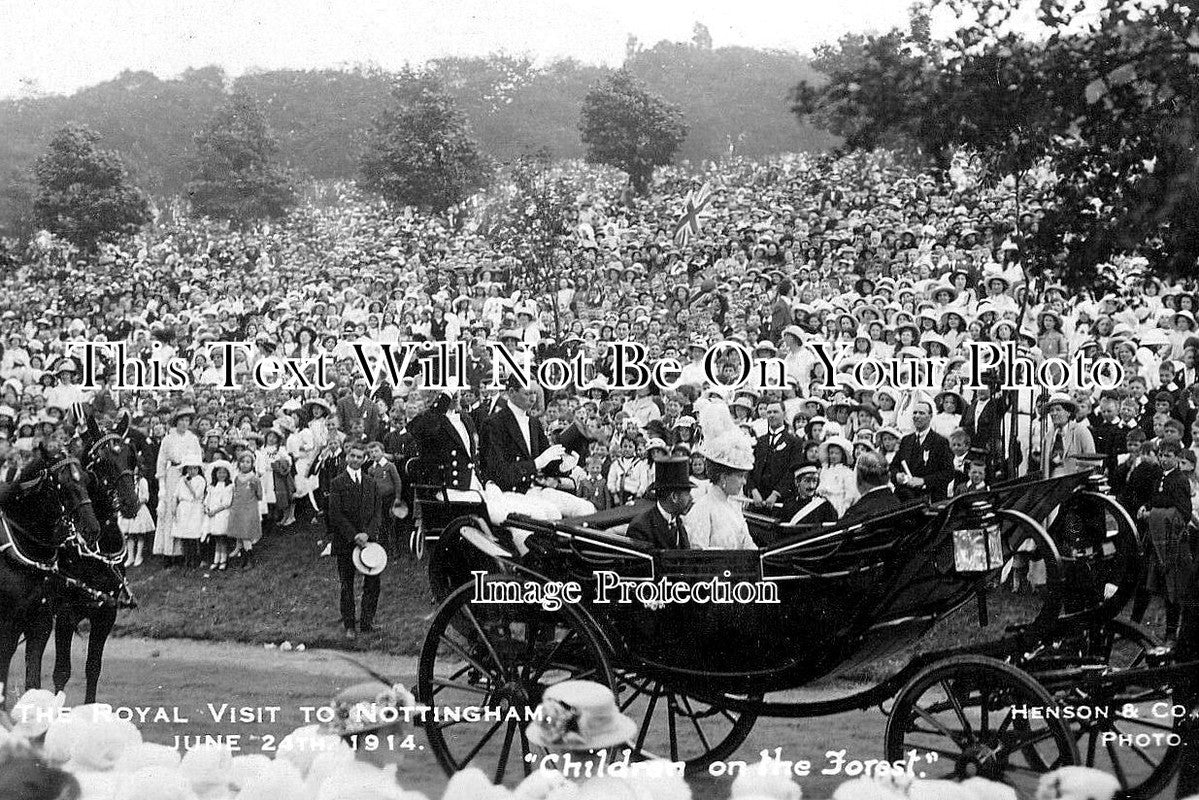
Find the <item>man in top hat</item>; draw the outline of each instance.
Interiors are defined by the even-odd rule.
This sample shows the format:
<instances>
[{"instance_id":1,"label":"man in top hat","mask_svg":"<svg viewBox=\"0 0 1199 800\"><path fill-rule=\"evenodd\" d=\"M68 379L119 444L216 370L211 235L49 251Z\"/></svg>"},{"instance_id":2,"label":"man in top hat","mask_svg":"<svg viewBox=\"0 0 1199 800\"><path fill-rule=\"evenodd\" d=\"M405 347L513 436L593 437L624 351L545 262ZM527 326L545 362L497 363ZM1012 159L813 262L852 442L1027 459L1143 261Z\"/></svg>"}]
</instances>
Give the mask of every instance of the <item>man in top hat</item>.
<instances>
[{"instance_id":1,"label":"man in top hat","mask_svg":"<svg viewBox=\"0 0 1199 800\"><path fill-rule=\"evenodd\" d=\"M533 383L523 387L516 375L507 379L506 406L487 418L482 436L483 475L503 493L522 496L509 498L519 502L522 498L533 500L535 504L553 515L571 517L595 513L595 507L589 502L555 487L559 479L568 476L577 461L559 444L551 444L539 418L530 414L538 400L538 388Z\"/></svg>"},{"instance_id":2,"label":"man in top hat","mask_svg":"<svg viewBox=\"0 0 1199 800\"><path fill-rule=\"evenodd\" d=\"M1077 472L1089 467L1077 457L1084 455L1094 455L1097 451L1089 428L1075 420L1077 405L1070 396L1064 393L1055 393L1049 398L1046 411L1052 424L1047 426L1040 450L1040 460L1042 476L1049 477Z\"/></svg>"},{"instance_id":3,"label":"man in top hat","mask_svg":"<svg viewBox=\"0 0 1199 800\"><path fill-rule=\"evenodd\" d=\"M365 472L366 448L359 442L346 445L346 468L331 483L328 504L329 532L333 553L337 560L338 573L341 586L340 601L341 619L348 639L355 638L356 615L354 582L357 570L353 562L353 551L377 540L380 522L380 505L375 481ZM361 612L361 630L366 633L372 630L380 589L379 575L364 576Z\"/></svg>"},{"instance_id":4,"label":"man in top hat","mask_svg":"<svg viewBox=\"0 0 1199 800\"><path fill-rule=\"evenodd\" d=\"M780 518L788 525L813 525L832 524L837 522L839 516L834 506L824 498L815 494L819 484L819 465L813 462L801 461L794 466L793 477L796 493L783 504Z\"/></svg>"},{"instance_id":5,"label":"man in top hat","mask_svg":"<svg viewBox=\"0 0 1199 800\"><path fill-rule=\"evenodd\" d=\"M793 493L792 472L797 463L803 459L802 441L787 429L782 402L777 400L769 402L766 408L767 432L756 440L754 450L754 467L747 478L746 491L754 501L753 505L761 508L765 514L773 514L778 504L790 499Z\"/></svg>"},{"instance_id":6,"label":"man in top hat","mask_svg":"<svg viewBox=\"0 0 1199 800\"><path fill-rule=\"evenodd\" d=\"M482 490L482 485L475 471L479 449L478 433L471 415L461 413L458 394L443 391L436 394L425 409L413 417L408 426L415 439L420 458L421 481L457 490Z\"/></svg>"},{"instance_id":7,"label":"man in top hat","mask_svg":"<svg viewBox=\"0 0 1199 800\"><path fill-rule=\"evenodd\" d=\"M689 549L690 545L683 518L690 509L693 501L691 491L694 485L689 476L689 459L684 457L669 457L655 459L655 488L657 503L641 514L628 526L627 537L664 549Z\"/></svg>"}]
</instances>

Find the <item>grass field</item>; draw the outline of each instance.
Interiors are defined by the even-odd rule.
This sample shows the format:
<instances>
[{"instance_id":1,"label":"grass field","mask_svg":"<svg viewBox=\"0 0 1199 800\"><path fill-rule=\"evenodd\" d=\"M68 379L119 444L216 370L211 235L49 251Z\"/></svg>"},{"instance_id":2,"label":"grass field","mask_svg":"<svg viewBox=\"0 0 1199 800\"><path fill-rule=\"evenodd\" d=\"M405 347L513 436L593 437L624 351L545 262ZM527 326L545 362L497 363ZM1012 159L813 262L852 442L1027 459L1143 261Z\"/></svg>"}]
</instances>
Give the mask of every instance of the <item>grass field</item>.
<instances>
[{"instance_id":1,"label":"grass field","mask_svg":"<svg viewBox=\"0 0 1199 800\"><path fill-rule=\"evenodd\" d=\"M418 655L434 605L427 578L428 553L422 562L407 556L392 560L384 574L376 632L347 643L343 638L337 607L339 588L334 558L319 556L324 547L322 524L295 525L290 532L266 537L259 544L257 565L249 571L163 570L156 560L131 571L129 577L140 604L137 610L121 612L116 633L159 638L184 638L264 644L290 643L353 650L378 650L397 655ZM971 601L904 650L878 662L855 667L842 676L852 680L876 680L894 672L919 652L934 651L1002 637L1006 624L1029 617L1039 600L1034 596L1012 594L997 589L988 595L990 625L979 627L976 602Z\"/></svg>"},{"instance_id":2,"label":"grass field","mask_svg":"<svg viewBox=\"0 0 1199 800\"><path fill-rule=\"evenodd\" d=\"M303 643L306 647L329 646L353 650L378 650L407 656L419 653L426 626L424 618L434 609L426 575L427 561L418 562L410 558L393 559L384 573L375 634L361 636L354 642L344 641L338 608L339 586L334 558L319 556L325 545L322 524L294 525L289 532L267 536L258 544L256 565L248 571L164 570L154 559L128 573L140 607L120 614L116 633L161 638L185 638L258 643Z\"/></svg>"}]
</instances>

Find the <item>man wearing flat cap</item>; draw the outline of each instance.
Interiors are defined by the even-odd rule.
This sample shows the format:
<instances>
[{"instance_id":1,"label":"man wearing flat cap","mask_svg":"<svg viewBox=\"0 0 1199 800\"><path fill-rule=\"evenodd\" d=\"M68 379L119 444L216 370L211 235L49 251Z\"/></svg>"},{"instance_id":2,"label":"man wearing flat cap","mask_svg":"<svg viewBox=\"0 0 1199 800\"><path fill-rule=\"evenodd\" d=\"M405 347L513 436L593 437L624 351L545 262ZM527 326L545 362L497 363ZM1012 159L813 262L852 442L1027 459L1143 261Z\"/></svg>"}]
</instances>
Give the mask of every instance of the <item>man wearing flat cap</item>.
<instances>
[{"instance_id":1,"label":"man wearing flat cap","mask_svg":"<svg viewBox=\"0 0 1199 800\"><path fill-rule=\"evenodd\" d=\"M684 523L684 516L691 509L693 483L689 477L689 460L686 456L655 459L655 489L657 501L654 506L635 518L627 530L627 537L664 549L689 549L690 544Z\"/></svg>"}]
</instances>

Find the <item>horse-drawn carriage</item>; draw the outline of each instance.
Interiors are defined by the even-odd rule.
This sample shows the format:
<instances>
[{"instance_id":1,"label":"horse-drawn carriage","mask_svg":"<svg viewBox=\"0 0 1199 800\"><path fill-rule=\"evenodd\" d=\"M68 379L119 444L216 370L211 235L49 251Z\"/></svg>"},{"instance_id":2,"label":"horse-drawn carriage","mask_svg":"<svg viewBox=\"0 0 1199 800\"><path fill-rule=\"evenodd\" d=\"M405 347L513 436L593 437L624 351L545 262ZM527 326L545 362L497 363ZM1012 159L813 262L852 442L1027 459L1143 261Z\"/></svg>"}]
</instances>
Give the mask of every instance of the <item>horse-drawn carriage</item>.
<instances>
[{"instance_id":1,"label":"horse-drawn carriage","mask_svg":"<svg viewBox=\"0 0 1199 800\"><path fill-rule=\"evenodd\" d=\"M859 525L818 528L790 527L759 517L750 522L758 550L662 551L621 535L636 507L551 524L517 516L493 525L475 507L441 529L430 559L430 580L439 607L431 622L419 662L418 696L435 708L483 707L494 712L484 725L450 714L426 725L431 747L446 772L484 763L497 781L528 772L526 724L547 685L572 677L597 681L612 687L622 711L638 721L633 756L669 758L694 773L737 752L759 717L814 717L879 706L888 717L881 756L894 763L918 753L924 773L999 778L1029 793L1039 774L1060 765L1084 763L1115 773L1129 796L1152 796L1169 783L1176 763L1180 713L1171 693L1174 682L1199 665L1177 665L1148 633L1115 617L1135 590L1140 571L1135 525L1098 476L1083 473L1045 480L1015 482L934 505L916 504ZM1023 571L1041 575L1036 594L1012 595L1001 581ZM820 681L817 699L793 691Z\"/></svg>"}]
</instances>

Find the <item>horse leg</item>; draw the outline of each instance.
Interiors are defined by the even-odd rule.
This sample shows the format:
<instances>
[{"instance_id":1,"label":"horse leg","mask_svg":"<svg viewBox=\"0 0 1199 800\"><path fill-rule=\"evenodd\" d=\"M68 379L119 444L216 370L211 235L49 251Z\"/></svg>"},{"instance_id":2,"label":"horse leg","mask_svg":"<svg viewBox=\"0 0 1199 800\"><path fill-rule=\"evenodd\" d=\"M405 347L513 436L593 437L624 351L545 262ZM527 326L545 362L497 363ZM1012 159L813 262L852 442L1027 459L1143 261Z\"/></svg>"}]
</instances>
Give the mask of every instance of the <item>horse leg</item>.
<instances>
[{"instance_id":1,"label":"horse leg","mask_svg":"<svg viewBox=\"0 0 1199 800\"><path fill-rule=\"evenodd\" d=\"M71 649L77 625L77 618L73 609L69 604L64 603L58 610L55 616L54 634L55 638L55 660L53 674L54 687L56 692L64 690L71 676Z\"/></svg>"},{"instance_id":2,"label":"horse leg","mask_svg":"<svg viewBox=\"0 0 1199 800\"><path fill-rule=\"evenodd\" d=\"M90 619L91 623L85 671L86 681L85 703L95 703L98 683L102 667L103 656L106 642L115 624L117 617L117 608L108 606L104 606L92 612Z\"/></svg>"},{"instance_id":3,"label":"horse leg","mask_svg":"<svg viewBox=\"0 0 1199 800\"><path fill-rule=\"evenodd\" d=\"M6 710L9 706L9 698L13 693L8 683L9 670L12 658L15 653L19 636L17 623L10 617L4 620L0 629L0 686L4 687L0 695L0 710Z\"/></svg>"},{"instance_id":4,"label":"horse leg","mask_svg":"<svg viewBox=\"0 0 1199 800\"><path fill-rule=\"evenodd\" d=\"M28 611L26 619L25 636L26 689L42 688L41 674L43 658L54 624L54 610L47 600L40 600Z\"/></svg>"}]
</instances>

